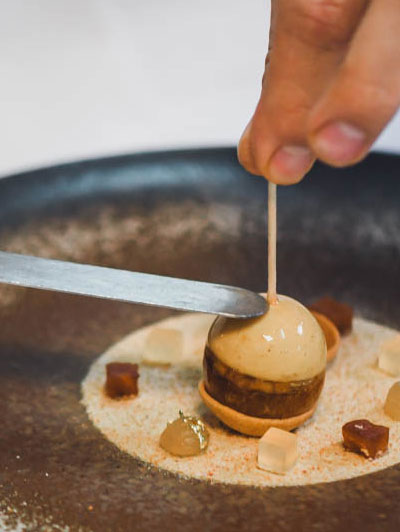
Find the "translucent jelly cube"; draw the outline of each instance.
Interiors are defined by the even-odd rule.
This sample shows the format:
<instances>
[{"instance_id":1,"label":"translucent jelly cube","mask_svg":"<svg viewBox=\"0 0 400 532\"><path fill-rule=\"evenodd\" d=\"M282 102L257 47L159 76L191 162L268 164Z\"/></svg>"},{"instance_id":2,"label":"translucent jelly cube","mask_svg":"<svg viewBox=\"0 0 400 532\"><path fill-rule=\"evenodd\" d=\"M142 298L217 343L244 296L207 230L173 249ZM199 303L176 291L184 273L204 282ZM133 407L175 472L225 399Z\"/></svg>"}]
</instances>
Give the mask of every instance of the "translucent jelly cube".
<instances>
[{"instance_id":1,"label":"translucent jelly cube","mask_svg":"<svg viewBox=\"0 0 400 532\"><path fill-rule=\"evenodd\" d=\"M183 336L181 331L175 329L161 328L156 328L151 330L147 337L142 360L149 365L169 365L177 362L183 357Z\"/></svg>"},{"instance_id":2,"label":"translucent jelly cube","mask_svg":"<svg viewBox=\"0 0 400 532\"><path fill-rule=\"evenodd\" d=\"M292 468L296 461L298 456L297 443L297 435L277 428L271 427L259 441L258 448L258 467L273 473L284 474Z\"/></svg>"},{"instance_id":3,"label":"translucent jelly cube","mask_svg":"<svg viewBox=\"0 0 400 532\"><path fill-rule=\"evenodd\" d=\"M400 381L398 381L389 389L384 406L384 410L385 414L391 418L396 421L400 421Z\"/></svg>"},{"instance_id":4,"label":"translucent jelly cube","mask_svg":"<svg viewBox=\"0 0 400 532\"><path fill-rule=\"evenodd\" d=\"M388 373L394 376L400 376L400 335L398 335L382 344L379 356L378 363L379 368Z\"/></svg>"}]
</instances>

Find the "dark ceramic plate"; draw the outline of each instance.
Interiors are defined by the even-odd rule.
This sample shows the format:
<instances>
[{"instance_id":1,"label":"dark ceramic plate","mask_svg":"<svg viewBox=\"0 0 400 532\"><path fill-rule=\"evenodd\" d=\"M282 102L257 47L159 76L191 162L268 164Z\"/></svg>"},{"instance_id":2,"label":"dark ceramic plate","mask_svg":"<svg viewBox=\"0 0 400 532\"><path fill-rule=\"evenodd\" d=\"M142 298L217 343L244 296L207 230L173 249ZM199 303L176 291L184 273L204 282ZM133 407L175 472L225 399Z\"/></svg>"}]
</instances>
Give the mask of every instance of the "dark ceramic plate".
<instances>
[{"instance_id":1,"label":"dark ceramic plate","mask_svg":"<svg viewBox=\"0 0 400 532\"><path fill-rule=\"evenodd\" d=\"M351 480L297 488L257 489L187 480L156 470L121 453L91 426L80 403L80 383L93 359L109 345L133 329L171 313L163 310L18 288L0 287L0 482L2 514L11 526L22 520L30 530L56 530L67 525L73 530L110 531L133 531L318 530L400 530L400 466ZM243 286L256 290L266 289L265 232L266 182L248 175L238 166L233 148L135 155L83 162L31 172L0 181L0 248L21 252ZM326 293L355 305L357 313L400 329L400 158L375 154L354 168L339 171L318 165L301 185L279 189L279 290L307 303Z\"/></svg>"}]
</instances>

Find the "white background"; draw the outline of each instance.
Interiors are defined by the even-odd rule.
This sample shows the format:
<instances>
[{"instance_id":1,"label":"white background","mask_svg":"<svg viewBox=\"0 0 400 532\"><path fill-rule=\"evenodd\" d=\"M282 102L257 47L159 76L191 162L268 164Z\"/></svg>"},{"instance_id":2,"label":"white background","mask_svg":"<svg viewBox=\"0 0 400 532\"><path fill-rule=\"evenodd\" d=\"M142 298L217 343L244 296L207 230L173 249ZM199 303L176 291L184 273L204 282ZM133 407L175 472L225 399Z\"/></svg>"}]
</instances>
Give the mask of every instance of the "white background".
<instances>
[{"instance_id":1,"label":"white background","mask_svg":"<svg viewBox=\"0 0 400 532\"><path fill-rule=\"evenodd\" d=\"M0 0L0 175L38 166L72 159L158 148L235 144L254 107L258 96L267 41L269 12L267 0L83 0ZM378 147L400 152L400 117L396 118L380 140Z\"/></svg>"}]
</instances>

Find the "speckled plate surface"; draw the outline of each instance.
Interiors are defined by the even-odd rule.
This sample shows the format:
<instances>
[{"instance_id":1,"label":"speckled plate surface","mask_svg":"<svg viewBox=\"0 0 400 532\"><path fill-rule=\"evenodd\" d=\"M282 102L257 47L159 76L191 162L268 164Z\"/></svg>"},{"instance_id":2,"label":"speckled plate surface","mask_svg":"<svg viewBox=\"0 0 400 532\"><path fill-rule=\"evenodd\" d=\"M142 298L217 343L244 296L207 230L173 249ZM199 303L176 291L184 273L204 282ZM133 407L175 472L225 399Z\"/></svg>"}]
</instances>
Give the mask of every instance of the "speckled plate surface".
<instances>
[{"instance_id":1,"label":"speckled plate surface","mask_svg":"<svg viewBox=\"0 0 400 532\"><path fill-rule=\"evenodd\" d=\"M259 489L186 480L145 465L118 451L91 425L80 402L80 383L91 361L117 340L135 328L172 314L165 310L2 286L0 290L0 406L1 410L0 463L1 529L54 530L114 531L146 531L305 530L381 530L394 531L400 529L400 466L355 479L312 486ZM265 207L266 185L261 178L250 177L238 166L233 148L137 155L84 162L31 172L0 181L0 249L243 286L256 290L265 290ZM334 170L318 165L301 185L279 190L279 290L306 303L328 293L355 305L357 314L400 329L400 158L373 154L364 163L348 170Z\"/></svg>"}]
</instances>

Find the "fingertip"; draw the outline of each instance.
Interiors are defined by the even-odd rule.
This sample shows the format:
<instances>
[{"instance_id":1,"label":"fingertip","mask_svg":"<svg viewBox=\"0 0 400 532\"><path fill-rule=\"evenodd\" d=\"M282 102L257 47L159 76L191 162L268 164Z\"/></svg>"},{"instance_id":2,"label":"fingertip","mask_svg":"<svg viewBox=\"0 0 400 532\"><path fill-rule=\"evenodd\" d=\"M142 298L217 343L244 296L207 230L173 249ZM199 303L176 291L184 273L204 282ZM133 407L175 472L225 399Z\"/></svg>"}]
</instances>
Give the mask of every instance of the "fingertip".
<instances>
[{"instance_id":1,"label":"fingertip","mask_svg":"<svg viewBox=\"0 0 400 532\"><path fill-rule=\"evenodd\" d=\"M312 152L306 146L296 145L287 145L278 149L272 156L269 162L267 172L267 179L279 185L288 185L295 184L302 180L305 175L311 168L315 162L315 158Z\"/></svg>"},{"instance_id":2,"label":"fingertip","mask_svg":"<svg viewBox=\"0 0 400 532\"><path fill-rule=\"evenodd\" d=\"M310 144L318 158L324 162L337 167L342 167L353 164L361 160L366 154L371 144L365 132L359 127L347 121L338 120L329 122L310 133Z\"/></svg>"}]
</instances>

